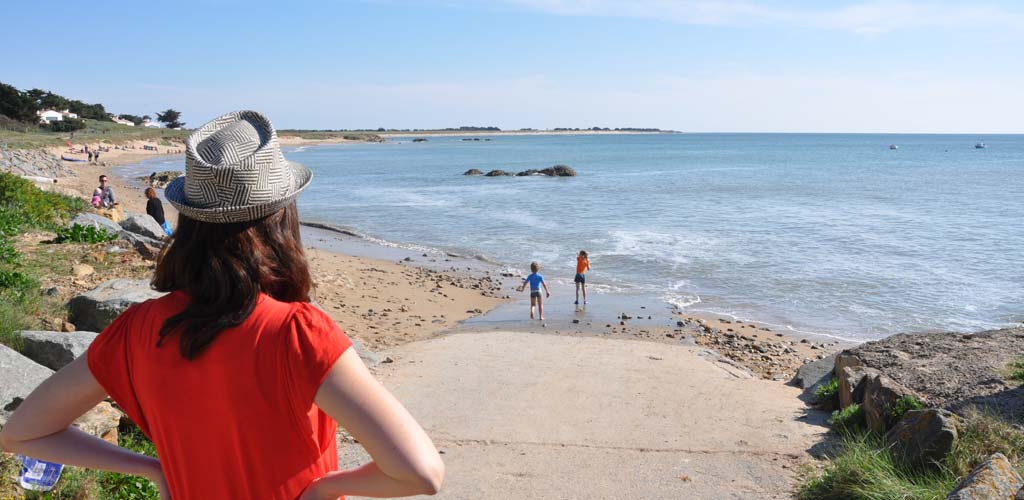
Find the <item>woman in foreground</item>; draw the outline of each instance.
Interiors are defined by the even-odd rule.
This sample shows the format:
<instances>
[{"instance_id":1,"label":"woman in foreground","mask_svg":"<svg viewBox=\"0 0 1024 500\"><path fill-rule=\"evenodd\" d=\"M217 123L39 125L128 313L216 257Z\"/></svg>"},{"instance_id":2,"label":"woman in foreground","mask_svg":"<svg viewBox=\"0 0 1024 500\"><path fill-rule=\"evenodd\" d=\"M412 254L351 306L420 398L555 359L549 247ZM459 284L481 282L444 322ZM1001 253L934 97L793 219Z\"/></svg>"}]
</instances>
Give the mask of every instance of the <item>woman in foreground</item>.
<instances>
[{"instance_id":1,"label":"woman in foreground","mask_svg":"<svg viewBox=\"0 0 1024 500\"><path fill-rule=\"evenodd\" d=\"M194 132L187 141L185 177L168 184L164 195L181 212L177 230L158 262L153 286L169 294L131 307L106 328L83 355L43 383L22 403L0 434L0 445L6 450L53 462L143 476L157 483L164 499L258 498L263 499L333 499L344 495L395 497L438 492L445 468L429 437L400 403L372 377L341 330L323 312L309 303L310 276L301 245L295 199L313 177L307 168L283 159L271 122L257 112L240 111L219 117ZM119 448L69 426L73 421L109 395L156 445L159 461ZM336 420L370 453L373 461L356 469L337 471Z\"/></svg>"}]
</instances>

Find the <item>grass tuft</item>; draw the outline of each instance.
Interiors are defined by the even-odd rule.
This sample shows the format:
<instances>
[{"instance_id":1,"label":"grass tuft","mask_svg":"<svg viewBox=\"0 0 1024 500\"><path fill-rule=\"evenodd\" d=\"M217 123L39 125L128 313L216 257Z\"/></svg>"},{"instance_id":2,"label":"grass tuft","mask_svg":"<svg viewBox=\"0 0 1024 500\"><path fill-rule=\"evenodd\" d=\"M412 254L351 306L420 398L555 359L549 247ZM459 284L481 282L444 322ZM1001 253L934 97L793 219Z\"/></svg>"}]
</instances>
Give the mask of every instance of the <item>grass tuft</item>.
<instances>
[{"instance_id":1,"label":"grass tuft","mask_svg":"<svg viewBox=\"0 0 1024 500\"><path fill-rule=\"evenodd\" d=\"M863 414L862 410L853 406L834 414L832 421L840 435L835 453L821 472L807 477L797 493L800 499L845 500L942 500L966 476L993 453L1000 452L1019 467L1024 457L1024 431L994 414L971 408L965 411L959 430L959 437L949 455L935 468L919 468L905 463L884 441L884 437L871 432L861 425L853 425Z\"/></svg>"}]
</instances>

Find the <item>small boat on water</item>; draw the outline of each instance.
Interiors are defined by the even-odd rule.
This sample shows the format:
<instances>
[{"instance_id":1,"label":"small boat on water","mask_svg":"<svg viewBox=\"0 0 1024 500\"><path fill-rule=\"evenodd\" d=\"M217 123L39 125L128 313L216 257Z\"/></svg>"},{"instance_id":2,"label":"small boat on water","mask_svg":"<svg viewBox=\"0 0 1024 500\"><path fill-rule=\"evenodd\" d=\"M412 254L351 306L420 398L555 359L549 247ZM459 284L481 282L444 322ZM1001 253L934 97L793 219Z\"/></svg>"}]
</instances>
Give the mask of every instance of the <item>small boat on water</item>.
<instances>
[{"instance_id":1,"label":"small boat on water","mask_svg":"<svg viewBox=\"0 0 1024 500\"><path fill-rule=\"evenodd\" d=\"M62 155L60 160L71 162L85 162L88 160L82 159L71 158Z\"/></svg>"},{"instance_id":2,"label":"small boat on water","mask_svg":"<svg viewBox=\"0 0 1024 500\"><path fill-rule=\"evenodd\" d=\"M890 144L889 147L890 150L898 150L898 145L894 144Z\"/></svg>"},{"instance_id":3,"label":"small boat on water","mask_svg":"<svg viewBox=\"0 0 1024 500\"><path fill-rule=\"evenodd\" d=\"M987 144L983 142L977 142L974 147L977 149L983 149L987 148Z\"/></svg>"}]
</instances>

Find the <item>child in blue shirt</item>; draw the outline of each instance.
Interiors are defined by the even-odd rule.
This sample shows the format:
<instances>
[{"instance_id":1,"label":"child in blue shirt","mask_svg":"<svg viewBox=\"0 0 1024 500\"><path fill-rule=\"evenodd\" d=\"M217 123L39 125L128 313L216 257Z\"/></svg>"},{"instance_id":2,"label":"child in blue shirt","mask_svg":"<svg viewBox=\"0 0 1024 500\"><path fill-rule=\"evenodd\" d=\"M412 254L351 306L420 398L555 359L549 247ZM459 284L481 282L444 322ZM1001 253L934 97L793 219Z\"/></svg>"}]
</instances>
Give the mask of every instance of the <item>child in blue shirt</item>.
<instances>
[{"instance_id":1,"label":"child in blue shirt","mask_svg":"<svg viewBox=\"0 0 1024 500\"><path fill-rule=\"evenodd\" d=\"M538 315L540 320L544 320L543 311L543 299L541 295L541 287L548 298L551 296L543 277L539 273L540 265L534 261L530 266L532 273L524 279L522 284L518 289L521 293L529 283L530 287L530 295L531 299L530 316L530 320L534 319L534 308L536 307Z\"/></svg>"}]
</instances>

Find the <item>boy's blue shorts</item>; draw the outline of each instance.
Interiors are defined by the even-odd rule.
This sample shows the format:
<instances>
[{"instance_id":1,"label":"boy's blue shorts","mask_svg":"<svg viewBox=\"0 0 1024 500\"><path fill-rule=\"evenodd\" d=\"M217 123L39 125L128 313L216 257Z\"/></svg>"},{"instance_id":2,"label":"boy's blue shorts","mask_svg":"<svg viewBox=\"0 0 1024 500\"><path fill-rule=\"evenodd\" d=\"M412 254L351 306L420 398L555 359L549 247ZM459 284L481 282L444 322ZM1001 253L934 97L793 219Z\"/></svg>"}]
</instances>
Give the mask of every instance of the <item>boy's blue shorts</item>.
<instances>
[{"instance_id":1,"label":"boy's blue shorts","mask_svg":"<svg viewBox=\"0 0 1024 500\"><path fill-rule=\"evenodd\" d=\"M584 274L578 272L575 276L574 282L576 283L585 284L586 279Z\"/></svg>"}]
</instances>

